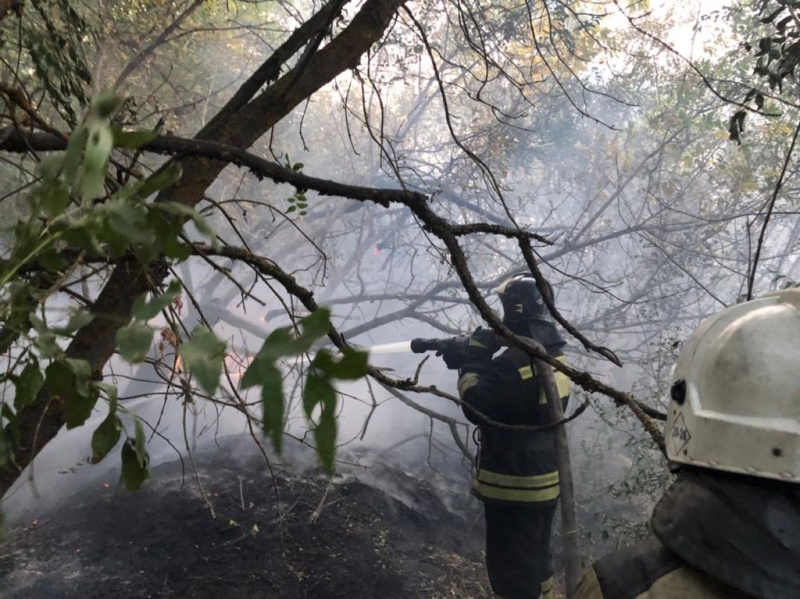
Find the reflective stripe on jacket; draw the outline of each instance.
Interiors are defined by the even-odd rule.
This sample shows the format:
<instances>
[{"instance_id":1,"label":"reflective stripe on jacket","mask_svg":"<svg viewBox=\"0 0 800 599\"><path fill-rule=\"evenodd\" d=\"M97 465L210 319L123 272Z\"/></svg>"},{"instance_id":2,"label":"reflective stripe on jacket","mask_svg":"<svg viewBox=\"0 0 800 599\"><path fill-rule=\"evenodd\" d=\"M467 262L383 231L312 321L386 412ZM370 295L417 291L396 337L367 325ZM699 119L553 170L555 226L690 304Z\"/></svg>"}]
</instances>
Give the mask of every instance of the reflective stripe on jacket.
<instances>
[{"instance_id":1,"label":"reflective stripe on jacket","mask_svg":"<svg viewBox=\"0 0 800 599\"><path fill-rule=\"evenodd\" d=\"M486 420L503 424L537 426L548 425L551 421L546 397L535 375L530 356L519 348L508 348L496 357L483 370L475 369L463 372L458 382L458 388L466 417L480 428L480 446L477 473L473 483L473 493L483 501L533 504L554 501L560 494L553 431L529 431L508 429L494 425ZM570 391L570 380L560 372L554 372L559 393L565 405ZM558 348L551 353L561 361L566 361Z\"/></svg>"}]
</instances>

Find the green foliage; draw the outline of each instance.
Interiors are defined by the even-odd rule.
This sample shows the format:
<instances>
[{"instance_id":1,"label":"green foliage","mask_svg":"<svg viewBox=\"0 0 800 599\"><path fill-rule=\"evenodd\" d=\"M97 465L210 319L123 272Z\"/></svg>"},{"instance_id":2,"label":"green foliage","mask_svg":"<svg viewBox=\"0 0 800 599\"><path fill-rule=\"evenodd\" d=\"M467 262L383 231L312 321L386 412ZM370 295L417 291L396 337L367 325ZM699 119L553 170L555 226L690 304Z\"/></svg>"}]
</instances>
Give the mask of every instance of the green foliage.
<instances>
[{"instance_id":1,"label":"green foliage","mask_svg":"<svg viewBox=\"0 0 800 599\"><path fill-rule=\"evenodd\" d=\"M93 464L100 462L116 445L120 439L122 428L122 423L117 414L117 404L118 398L116 386L101 384L100 386L106 393L108 397L109 411L107 416L94 432L91 440L92 456L91 460Z\"/></svg>"},{"instance_id":2,"label":"green foliage","mask_svg":"<svg viewBox=\"0 0 800 599\"><path fill-rule=\"evenodd\" d=\"M217 389L222 371L226 348L226 343L218 338L211 330L203 326L198 326L192 333L190 340L181 344L178 349L178 353L188 369L194 376L201 387L207 394L213 394Z\"/></svg>"},{"instance_id":3,"label":"green foliage","mask_svg":"<svg viewBox=\"0 0 800 599\"><path fill-rule=\"evenodd\" d=\"M261 387L264 433L270 435L277 452L281 450L286 408L283 387L283 376L278 364L279 359L298 356L310 351L313 345L331 330L329 309L321 308L300 321L298 328L286 327L277 329L271 333L245 373L241 382L242 388ZM321 463L328 472L332 472L336 438L336 418L337 397L334 385L336 380L353 380L363 377L367 372L367 352L346 348L340 357L322 349L312 359L307 372L303 394L304 411L312 427Z\"/></svg>"},{"instance_id":4,"label":"green foliage","mask_svg":"<svg viewBox=\"0 0 800 599\"><path fill-rule=\"evenodd\" d=\"M113 94L103 93L92 101L84 119L75 128L64 151L49 155L39 166L41 181L27 197L30 216L16 223L13 248L0 265L0 311L3 327L13 332L7 342L22 349L18 362L5 376L16 392L14 402L4 402L0 416L0 464L14 459L14 448L19 445L18 416L34 404L43 390L62 405L68 429L84 425L103 397L109 412L91 435L91 462L102 461L121 442L121 483L131 490L139 488L149 477L149 461L141 422L134 417L135 436L126 435L115 387L96 380L89 362L68 357L65 347L75 334L94 319L94 313L76 309L65 321L52 322L46 309L40 309L58 282L67 279L76 256L97 260L134 259L146 263L162 256L182 260L190 256L182 240L184 222L191 222L199 232L214 241L214 231L193 208L176 202L148 200L156 193L176 183L182 175L180 168L169 163L151 176L122 185L107 175L114 147L136 148L152 139L152 132L127 132L112 128L111 119L120 102ZM280 451L286 409L280 360L306 354L331 328L329 310L321 309L300 321L299 328L280 328L271 334L242 379L242 388L261 386L264 430ZM322 350L312 359L305 382L303 405L314 434L323 466L332 472L336 438L337 380L350 380L364 376L367 370L367 353L346 349L341 356ZM118 355L133 364L143 362L151 351L155 329L147 323L172 305L183 287L174 280L163 294L135 299L130 322L117 332ZM203 391L213 395L218 389L226 354L226 343L205 327L199 326L185 341L177 341L178 355ZM308 204L301 189L297 191L291 207L303 215ZM27 275L30 271L46 277L47 285L37 287ZM304 165L297 163L288 166L298 172Z\"/></svg>"},{"instance_id":5,"label":"green foliage","mask_svg":"<svg viewBox=\"0 0 800 599\"><path fill-rule=\"evenodd\" d=\"M183 260L189 256L180 239L184 222L191 221L199 231L213 240L213 231L193 208L173 202L147 203L149 197L180 179L181 169L171 164L149 177L121 187L108 179L108 166L114 147L136 148L153 138L151 132L125 132L112 128L110 119L120 102L112 94L101 94L92 102L84 120L73 131L65 151L49 155L40 165L41 182L28 197L30 218L20 221L15 228L15 242L9 256L0 265L0 284L2 288L2 325L10 328L26 348L17 368L7 376L16 392L13 404L4 403L0 433L0 463L13 460L18 433L17 422L20 412L32 405L42 388L63 405L68 429L85 424L101 396L107 400L108 414L93 432L91 440L92 463L102 461L123 438L124 426L118 412L116 387L94 381L89 362L68 358L63 345L94 317L90 312L75 311L65 324L51 324L35 307L50 293L35 287L20 274L33 268L59 280L77 252L110 258L132 254L145 263L162 255ZM280 329L270 336L243 381L243 387L261 385L265 428L280 449L284 404L279 359L303 354L330 329L329 313L323 309L301 321L302 334L296 335L289 329ZM323 351L313 361L303 402L310 420L319 405L314 431L323 464L331 470L336 433L334 380L364 376L367 355L349 351L340 361ZM182 289L175 280L164 293L150 299L136 298L132 311L133 321L117 332L118 354L131 363L143 362L151 349L155 329L146 323L171 305ZM198 327L177 349L184 364L207 394L217 391L226 353L226 343L205 327ZM130 490L138 489L149 477L149 461L141 422L135 418L135 437L125 436L121 449L121 482ZM304 214L306 202L300 191L295 206Z\"/></svg>"},{"instance_id":6,"label":"green foliage","mask_svg":"<svg viewBox=\"0 0 800 599\"><path fill-rule=\"evenodd\" d=\"M164 293L146 301L144 296L135 298L132 309L134 321L117 332L118 351L123 358L132 363L140 363L144 361L151 347L155 329L147 325L147 321L155 317L170 305L180 293L181 285L179 281L172 281Z\"/></svg>"},{"instance_id":7,"label":"green foliage","mask_svg":"<svg viewBox=\"0 0 800 599\"><path fill-rule=\"evenodd\" d=\"M299 190L293 195L286 199L289 206L285 211L288 214L296 212L299 216L303 216L307 215L308 201L305 195L304 191Z\"/></svg>"},{"instance_id":8,"label":"green foliage","mask_svg":"<svg viewBox=\"0 0 800 599\"><path fill-rule=\"evenodd\" d=\"M156 330L140 322L134 322L127 326L120 329L117 334L118 349L121 356L128 361L132 363L140 363L144 361L152 344L153 335Z\"/></svg>"},{"instance_id":9,"label":"green foliage","mask_svg":"<svg viewBox=\"0 0 800 599\"><path fill-rule=\"evenodd\" d=\"M69 126L74 127L78 120L76 109L81 109L89 103L85 90L93 81L84 57L83 45L90 29L85 19L73 9L69 0L32 0L24 13L25 17L20 29L22 40L37 77L44 87L48 97L54 107Z\"/></svg>"},{"instance_id":10,"label":"green foliage","mask_svg":"<svg viewBox=\"0 0 800 599\"><path fill-rule=\"evenodd\" d=\"M49 322L47 310L38 308L69 274L76 256L105 260L132 255L144 263L164 255L185 259L188 255L180 240L185 220L191 220L199 231L212 237L212 230L192 208L168 202L151 203L148 198L181 178L180 168L169 166L147 178L121 185L108 177L109 162L116 143L125 147L135 147L152 139L151 132L118 132L111 127L111 118L121 102L111 93L101 93L92 101L83 120L75 127L64 151L49 155L39 164L40 182L27 197L29 216L16 223L11 251L0 263L0 323L3 329L3 352L15 346L14 353L20 358L4 377L14 385L15 399L3 402L0 425L0 462L13 461L20 413L30 407L43 389L62 405L68 429L83 425L92 414L102 391L109 403L110 413L92 436L92 459L99 462L118 442L123 427L116 410L116 388L94 381L90 363L66 356L65 346L77 331L91 322L95 315L83 310L73 311L65 324ZM117 339L120 356L135 364L144 360L151 348L154 330L146 322L168 307L181 290L179 282L173 282L165 293L148 301L139 297L133 305L133 322L119 331ZM137 488L146 478L146 445L143 438L128 442L123 449L123 481L128 488ZM208 386L210 366L189 358L198 380ZM36 272L43 285L30 277L28 272ZM197 349L197 340L188 343L188 350Z\"/></svg>"},{"instance_id":11,"label":"green foliage","mask_svg":"<svg viewBox=\"0 0 800 599\"><path fill-rule=\"evenodd\" d=\"M166 291L162 294L153 298L148 302L142 297L137 298L134 302L132 310L134 318L142 321L146 321L157 316L172 303L179 294L181 290L181 283L174 279L169 285Z\"/></svg>"},{"instance_id":12,"label":"green foliage","mask_svg":"<svg viewBox=\"0 0 800 599\"><path fill-rule=\"evenodd\" d=\"M85 360L78 360L65 357L60 357L49 364L45 370L45 377L44 384L53 398L65 404L67 429L71 429L80 426L88 419L92 412L99 396L97 386L91 383L91 367Z\"/></svg>"},{"instance_id":13,"label":"green foliage","mask_svg":"<svg viewBox=\"0 0 800 599\"><path fill-rule=\"evenodd\" d=\"M138 490L149 477L149 457L146 451L146 444L143 426L138 417L135 421L135 438L127 438L123 445L121 456L122 465L121 476L121 481L129 491L133 491Z\"/></svg>"},{"instance_id":14,"label":"green foliage","mask_svg":"<svg viewBox=\"0 0 800 599\"><path fill-rule=\"evenodd\" d=\"M334 386L334 380L355 380L365 376L367 369L367 352L346 348L340 359L324 349L318 352L311 363L303 393L303 405L306 416L314 425L313 432L322 466L329 472L333 471L334 450L336 439L336 420L337 398ZM318 407L319 413L315 415Z\"/></svg>"},{"instance_id":15,"label":"green foliage","mask_svg":"<svg viewBox=\"0 0 800 599\"><path fill-rule=\"evenodd\" d=\"M296 212L299 216L304 216L307 214L308 202L304 189L297 189L294 195L286 199L286 201L289 205L285 212L289 214ZM304 163L292 163L287 152L284 156L284 166L294 172L301 172L304 167Z\"/></svg>"},{"instance_id":16,"label":"green foliage","mask_svg":"<svg viewBox=\"0 0 800 599\"><path fill-rule=\"evenodd\" d=\"M751 51L756 61L753 71L754 86L746 94L740 108L734 112L729 121L729 138L741 145L745 121L749 111L763 111L765 104L765 94L757 87L765 83L769 91L778 96L788 94L790 98L796 95L797 88L795 75L800 59L800 24L796 13L797 7L792 3L779 0L765 0L753 4L752 22L758 21L761 27L757 31L759 36L754 45L749 43L745 45L746 50Z\"/></svg>"},{"instance_id":17,"label":"green foliage","mask_svg":"<svg viewBox=\"0 0 800 599\"><path fill-rule=\"evenodd\" d=\"M110 413L98 427L93 434L91 442L92 454L91 460L93 464L100 462L117 444L121 436L122 424L118 416L114 413Z\"/></svg>"},{"instance_id":18,"label":"green foliage","mask_svg":"<svg viewBox=\"0 0 800 599\"><path fill-rule=\"evenodd\" d=\"M11 375L11 379L15 386L15 395L14 408L17 412L32 403L44 382L44 377L39 366L38 360L32 356L30 360L21 371L19 375Z\"/></svg>"}]
</instances>

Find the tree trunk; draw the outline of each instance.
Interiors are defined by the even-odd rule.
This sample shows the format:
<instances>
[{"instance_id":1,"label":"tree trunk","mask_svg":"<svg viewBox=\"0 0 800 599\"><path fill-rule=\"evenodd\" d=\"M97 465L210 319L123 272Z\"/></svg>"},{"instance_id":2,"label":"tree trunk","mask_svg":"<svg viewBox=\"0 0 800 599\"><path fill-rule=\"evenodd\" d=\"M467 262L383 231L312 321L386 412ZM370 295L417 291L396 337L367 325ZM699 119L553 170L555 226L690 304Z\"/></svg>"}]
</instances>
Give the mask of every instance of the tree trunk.
<instances>
[{"instance_id":1,"label":"tree trunk","mask_svg":"<svg viewBox=\"0 0 800 599\"><path fill-rule=\"evenodd\" d=\"M313 43L315 37L324 35L330 24L341 14L342 0L332 0L295 32L253 76L210 123L197 134L198 139L210 139L241 148L248 148L296 107L341 73L358 66L362 56L383 36L394 16L406 0L367 0L346 28L325 46L282 76L258 96L252 98L258 90L278 73L280 66L304 45ZM117 331L130 321L134 298L161 285L168 272L165 261L157 261L151 265L127 264L116 266L92 307L93 321L78 332L66 352L68 357L88 361L96 378L100 378L105 365L115 351ZM21 447L17 453L17 462L0 468L0 495L4 495L22 471L57 433L66 421L65 407L58 397L51 397L43 390L37 399L19 413ZM181 164L183 176L174 186L161 192L155 201L175 201L194 207L228 163L202 157L179 157L169 161Z\"/></svg>"}]
</instances>

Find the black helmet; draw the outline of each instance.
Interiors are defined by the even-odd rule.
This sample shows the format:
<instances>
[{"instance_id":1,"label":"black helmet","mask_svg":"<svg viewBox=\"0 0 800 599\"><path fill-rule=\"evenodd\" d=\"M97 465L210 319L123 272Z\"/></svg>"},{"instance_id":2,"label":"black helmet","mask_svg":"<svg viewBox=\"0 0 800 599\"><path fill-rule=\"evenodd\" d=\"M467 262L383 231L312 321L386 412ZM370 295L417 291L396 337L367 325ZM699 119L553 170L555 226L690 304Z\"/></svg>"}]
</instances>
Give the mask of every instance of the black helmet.
<instances>
[{"instance_id":1,"label":"black helmet","mask_svg":"<svg viewBox=\"0 0 800 599\"><path fill-rule=\"evenodd\" d=\"M548 310L538 289L535 279L529 275L521 274L508 278L493 290L499 295L503 308L504 320L508 322L516 322L534 320L547 320ZM551 299L553 294L547 286Z\"/></svg>"}]
</instances>

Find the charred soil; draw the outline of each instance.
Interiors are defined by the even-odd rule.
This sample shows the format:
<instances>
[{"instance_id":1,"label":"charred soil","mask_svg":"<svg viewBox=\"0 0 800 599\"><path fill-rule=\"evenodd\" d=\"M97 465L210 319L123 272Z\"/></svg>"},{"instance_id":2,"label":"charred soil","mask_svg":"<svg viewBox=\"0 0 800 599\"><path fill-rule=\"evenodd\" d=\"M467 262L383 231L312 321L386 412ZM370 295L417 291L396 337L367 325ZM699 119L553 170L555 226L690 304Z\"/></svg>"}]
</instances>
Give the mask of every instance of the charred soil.
<instances>
[{"instance_id":1,"label":"charred soil","mask_svg":"<svg viewBox=\"0 0 800 599\"><path fill-rule=\"evenodd\" d=\"M68 504L7 532L6 542L0 547L0 596L12 598L179 597L216 598L337 599L479 598L489 596L481 556L482 520L474 514L457 514L447 508L428 482L384 467L379 476L395 477L391 482L402 488L402 500L346 474L330 480L318 471L272 467L271 473L262 458L232 461L222 452L196 459L194 467L178 462L157 467L147 488L130 495L100 481L71 498Z\"/></svg>"}]
</instances>

